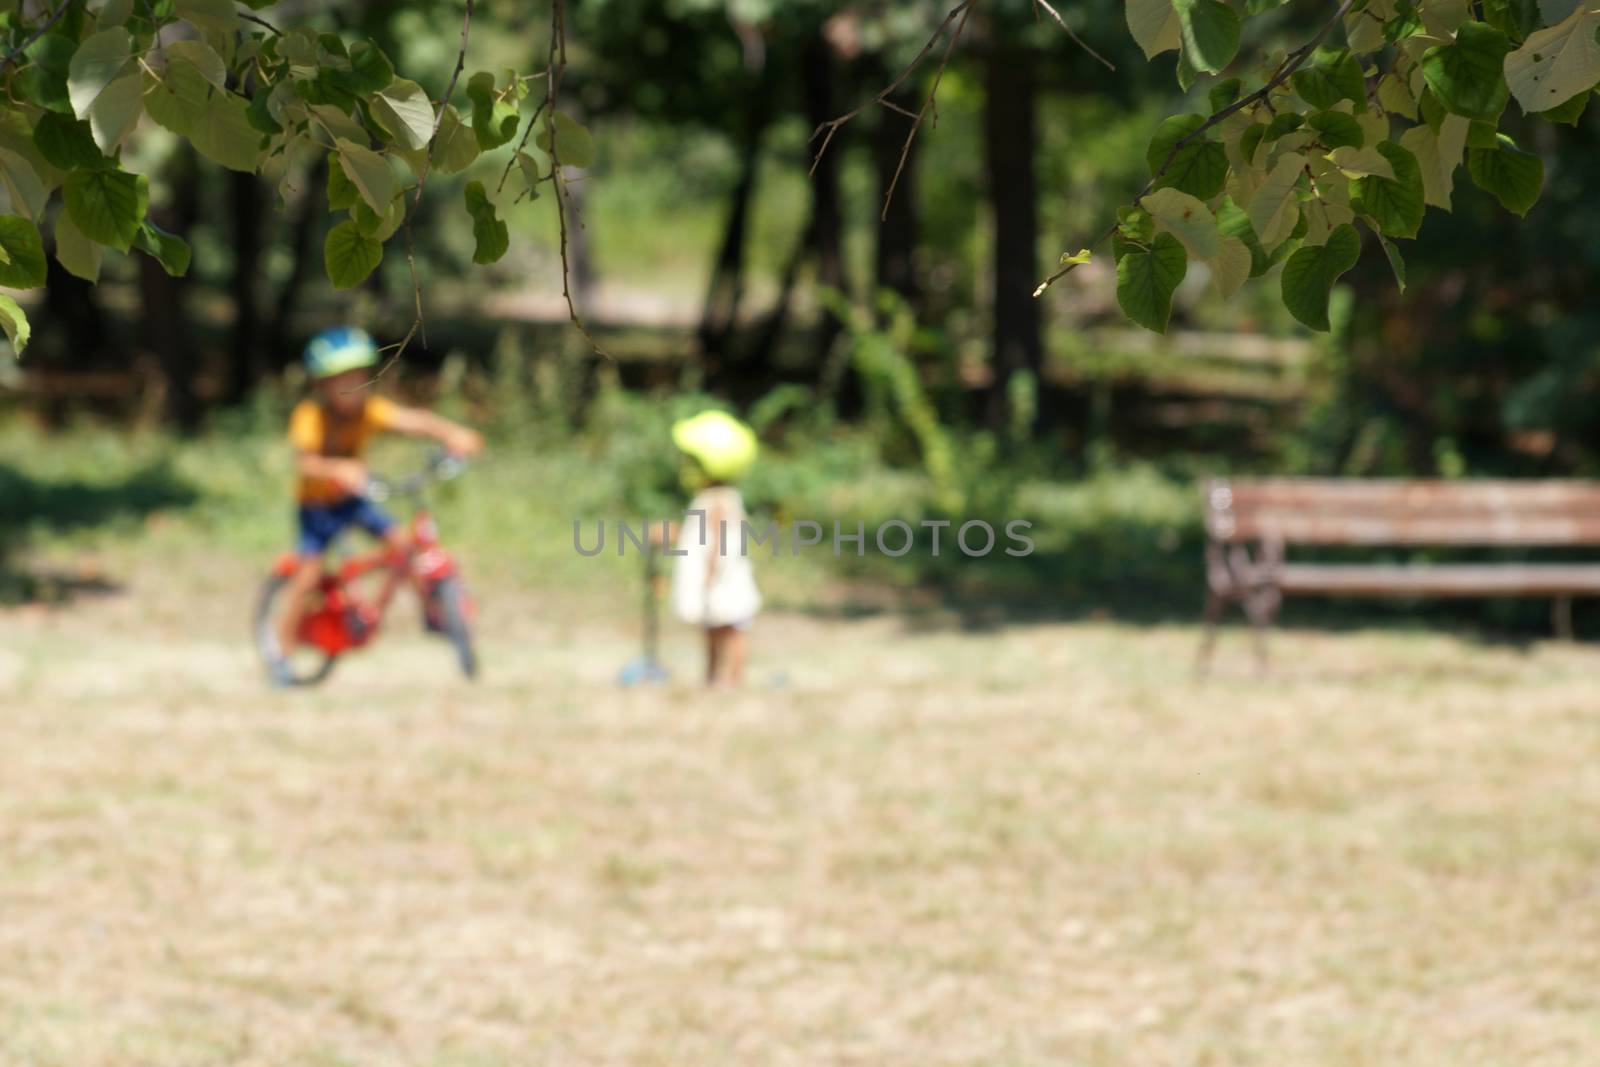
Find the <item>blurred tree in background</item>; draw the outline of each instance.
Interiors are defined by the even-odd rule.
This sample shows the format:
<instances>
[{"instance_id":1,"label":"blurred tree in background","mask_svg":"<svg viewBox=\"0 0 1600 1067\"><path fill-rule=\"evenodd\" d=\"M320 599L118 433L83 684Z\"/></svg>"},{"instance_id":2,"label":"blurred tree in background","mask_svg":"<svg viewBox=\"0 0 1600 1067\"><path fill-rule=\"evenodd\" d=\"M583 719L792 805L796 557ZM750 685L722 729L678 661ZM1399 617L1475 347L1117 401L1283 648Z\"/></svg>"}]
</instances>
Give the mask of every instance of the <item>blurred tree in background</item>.
<instances>
[{"instance_id":1,"label":"blurred tree in background","mask_svg":"<svg viewBox=\"0 0 1600 1067\"><path fill-rule=\"evenodd\" d=\"M1036 299L1032 291L1058 255L1092 241L1151 177L1151 136L1169 114L1211 114L1216 98L1182 50L1146 59L1125 25L1126 4L1098 0L1056 9L1081 44L1031 0L998 0L974 6L945 62L949 32L898 82L954 7L901 0L571 0L562 111L596 131L592 166L565 168L563 205L512 211L539 183L495 195L509 147L435 175L414 210L417 280L430 298L427 336L406 347L400 377L419 384L457 350L472 373L537 375L576 359L631 386L703 387L744 405L788 387L849 418L913 385L925 395L899 402L1070 471L1100 456L1194 454L1205 462L1361 472L1592 471L1599 456L1586 413L1594 391L1594 214L1583 194L1595 184L1593 108L1558 126L1506 109L1501 130L1545 160L1544 200L1520 221L1459 172L1452 213L1435 210L1405 251L1409 286L1399 294L1383 258L1365 257L1333 292L1330 338L1311 341L1278 299L1280 266L1226 305L1207 296L1206 272L1195 271L1173 290L1170 337L1151 341L1123 324L1108 249ZM357 318L398 343L415 321L410 264L390 254L347 292L334 291L322 267L331 229L357 219L326 211L324 192L347 195L324 149L296 161L297 180L277 187L217 163L147 118L123 145L123 166L150 178L148 221L193 248L190 270L175 276L150 257L105 255L94 287L50 257L29 351L10 381L28 403L58 417L83 407L126 412L129 384L146 383L169 417L189 428L277 389L307 333L329 320ZM264 19L332 52L370 42L432 102L446 92L456 60L463 7L415 2L306 5L262 6ZM508 69L543 75L551 46L548 7L478 6L453 120L487 151ZM1338 8L1256 4L1243 22L1233 70L1261 85L1256 60L1306 44ZM872 382L884 336L914 372L887 392ZM75 34L114 5L79 0L51 33ZM563 226L574 300L595 342L570 329L562 290ZM888 87L887 102L837 127L822 154L817 131ZM18 45L53 7L27 3L6 30ZM509 253L487 268L481 238L507 226ZM460 210L473 181L484 183L492 215ZM480 68L494 80L480 121L469 75ZM180 20L188 3L161 2L157 18ZM524 127L541 94L531 90L519 103ZM1388 2L1380 12L1398 25L1410 6ZM1507 42L1526 40L1528 27L1508 26Z\"/></svg>"}]
</instances>

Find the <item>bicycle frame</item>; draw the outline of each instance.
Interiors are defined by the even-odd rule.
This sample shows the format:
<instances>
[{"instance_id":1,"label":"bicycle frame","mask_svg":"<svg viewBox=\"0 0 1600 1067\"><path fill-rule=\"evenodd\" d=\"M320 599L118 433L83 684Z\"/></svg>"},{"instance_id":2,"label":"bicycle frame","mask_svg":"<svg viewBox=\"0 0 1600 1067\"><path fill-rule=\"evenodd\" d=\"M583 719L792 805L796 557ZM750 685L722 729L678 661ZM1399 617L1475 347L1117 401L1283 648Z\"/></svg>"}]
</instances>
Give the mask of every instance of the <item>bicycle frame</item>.
<instances>
[{"instance_id":1,"label":"bicycle frame","mask_svg":"<svg viewBox=\"0 0 1600 1067\"><path fill-rule=\"evenodd\" d=\"M347 558L335 569L325 569L318 586L322 602L304 614L297 631L299 641L334 656L364 646L376 636L392 599L404 583L413 585L426 606L430 594L439 582L459 573L454 559L440 544L437 526L426 506L418 506L408 522L404 546L397 549L386 546ZM366 601L352 585L361 578L376 571L389 571L375 598ZM302 563L297 555L280 556L273 570L284 578L292 576Z\"/></svg>"}]
</instances>

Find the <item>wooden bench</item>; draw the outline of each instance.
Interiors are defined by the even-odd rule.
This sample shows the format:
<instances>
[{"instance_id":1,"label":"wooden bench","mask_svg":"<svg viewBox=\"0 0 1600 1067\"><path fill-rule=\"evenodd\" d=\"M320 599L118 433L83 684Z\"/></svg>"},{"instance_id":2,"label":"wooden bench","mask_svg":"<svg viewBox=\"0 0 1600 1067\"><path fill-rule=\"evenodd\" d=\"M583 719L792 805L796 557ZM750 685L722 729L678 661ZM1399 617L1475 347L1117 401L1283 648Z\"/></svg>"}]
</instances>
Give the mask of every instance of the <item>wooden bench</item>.
<instances>
[{"instance_id":1,"label":"wooden bench","mask_svg":"<svg viewBox=\"0 0 1600 1067\"><path fill-rule=\"evenodd\" d=\"M1218 624L1229 603L1240 603L1253 627L1258 661L1266 665L1266 634L1285 596L1311 594L1374 597L1553 597L1556 633L1565 638L1571 635L1571 598L1581 595L1600 596L1600 563L1478 563L1433 565L1298 563L1285 559L1290 546L1487 547L1600 547L1600 481L1455 481L1276 478L1243 480L1211 479L1202 484L1207 534L1206 565L1208 591L1200 663L1205 667L1215 643Z\"/></svg>"}]
</instances>

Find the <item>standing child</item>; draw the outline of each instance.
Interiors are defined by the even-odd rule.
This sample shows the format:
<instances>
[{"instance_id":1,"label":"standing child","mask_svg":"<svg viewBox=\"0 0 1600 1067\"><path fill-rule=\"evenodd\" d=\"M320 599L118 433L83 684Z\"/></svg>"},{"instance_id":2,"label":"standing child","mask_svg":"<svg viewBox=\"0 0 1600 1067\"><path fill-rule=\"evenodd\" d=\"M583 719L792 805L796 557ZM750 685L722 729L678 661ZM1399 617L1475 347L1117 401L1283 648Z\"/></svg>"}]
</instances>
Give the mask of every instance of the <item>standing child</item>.
<instances>
[{"instance_id":1,"label":"standing child","mask_svg":"<svg viewBox=\"0 0 1600 1067\"><path fill-rule=\"evenodd\" d=\"M673 441L693 465L687 475L698 490L687 512L677 543L672 595L673 610L681 620L704 628L707 654L706 683L715 688L734 688L743 682L747 653L745 634L761 605L743 532L745 512L741 494L732 484L747 473L757 456L756 435L742 422L720 411L707 411L673 425Z\"/></svg>"},{"instance_id":2,"label":"standing child","mask_svg":"<svg viewBox=\"0 0 1600 1067\"><path fill-rule=\"evenodd\" d=\"M456 455L471 456L482 450L481 434L426 410L402 406L373 393L367 385L380 354L371 337L358 328L333 328L316 335L305 349L304 360L314 393L292 409L288 434L295 453L297 481L297 547L300 565L289 587L278 627L279 655L269 663L269 679L276 685L288 685L292 677L281 651L293 648L301 616L322 572L322 557L333 542L350 526L359 527L397 551L405 548L405 532L365 494L369 477L363 455L368 442L376 433L389 432L431 438Z\"/></svg>"}]
</instances>

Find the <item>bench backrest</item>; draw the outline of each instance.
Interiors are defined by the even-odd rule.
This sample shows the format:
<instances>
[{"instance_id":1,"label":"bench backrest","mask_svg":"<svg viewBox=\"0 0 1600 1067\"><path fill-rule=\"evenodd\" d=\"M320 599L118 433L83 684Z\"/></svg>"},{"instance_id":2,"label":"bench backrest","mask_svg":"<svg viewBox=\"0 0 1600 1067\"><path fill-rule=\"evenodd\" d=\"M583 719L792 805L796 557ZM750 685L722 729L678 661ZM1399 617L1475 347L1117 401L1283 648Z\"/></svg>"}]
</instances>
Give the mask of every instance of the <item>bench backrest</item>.
<instances>
[{"instance_id":1,"label":"bench backrest","mask_svg":"<svg viewBox=\"0 0 1600 1067\"><path fill-rule=\"evenodd\" d=\"M1212 479L1203 484L1207 532L1214 541L1329 545L1600 546L1600 481L1465 481L1274 478L1241 480Z\"/></svg>"}]
</instances>

